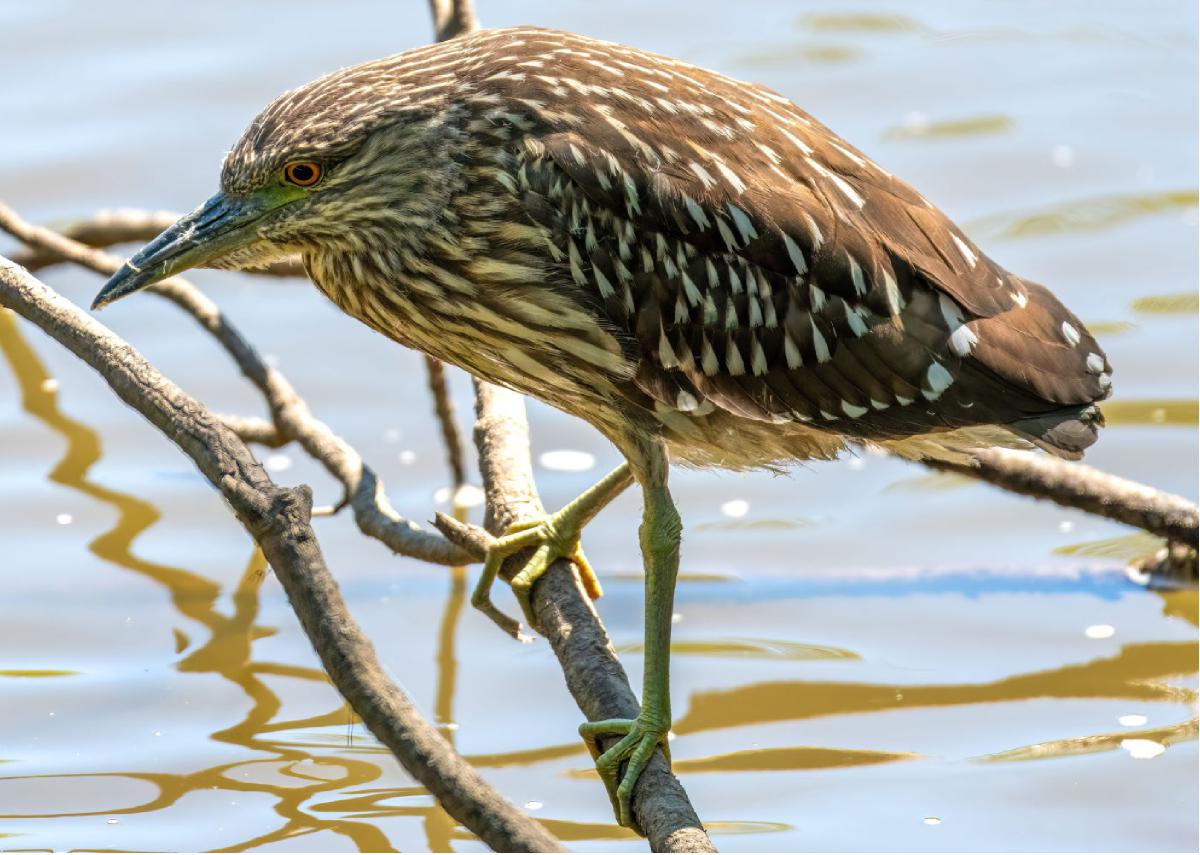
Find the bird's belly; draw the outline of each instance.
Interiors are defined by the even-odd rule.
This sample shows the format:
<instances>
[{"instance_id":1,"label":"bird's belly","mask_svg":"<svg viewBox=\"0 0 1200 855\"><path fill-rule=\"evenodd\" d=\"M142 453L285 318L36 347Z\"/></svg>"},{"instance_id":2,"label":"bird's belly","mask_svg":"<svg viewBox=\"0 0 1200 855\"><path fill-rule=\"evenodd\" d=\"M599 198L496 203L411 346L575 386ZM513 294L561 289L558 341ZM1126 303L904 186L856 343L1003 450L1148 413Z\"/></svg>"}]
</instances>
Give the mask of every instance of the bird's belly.
<instances>
[{"instance_id":1,"label":"bird's belly","mask_svg":"<svg viewBox=\"0 0 1200 855\"><path fill-rule=\"evenodd\" d=\"M838 434L817 429L795 421L776 423L750 419L719 409L701 417L667 410L658 406L655 414L672 460L686 465L741 470L763 468L781 468L796 461L816 459L835 459L845 448L845 438Z\"/></svg>"}]
</instances>

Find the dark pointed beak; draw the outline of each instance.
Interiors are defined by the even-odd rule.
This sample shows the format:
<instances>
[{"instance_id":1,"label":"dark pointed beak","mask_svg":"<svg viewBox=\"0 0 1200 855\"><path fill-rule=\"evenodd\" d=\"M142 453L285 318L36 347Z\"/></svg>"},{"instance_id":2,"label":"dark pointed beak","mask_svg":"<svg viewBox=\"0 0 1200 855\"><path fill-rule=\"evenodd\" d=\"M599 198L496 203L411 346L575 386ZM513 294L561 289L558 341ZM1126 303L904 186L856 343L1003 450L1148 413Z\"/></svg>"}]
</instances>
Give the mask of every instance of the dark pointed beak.
<instances>
[{"instance_id":1,"label":"dark pointed beak","mask_svg":"<svg viewBox=\"0 0 1200 855\"><path fill-rule=\"evenodd\" d=\"M129 259L106 283L93 301L92 310L99 309L123 297L152 285L184 270L201 266L249 244L258 238L258 220L275 207L269 201L251 196L240 198L218 193L196 210L180 219Z\"/></svg>"}]
</instances>

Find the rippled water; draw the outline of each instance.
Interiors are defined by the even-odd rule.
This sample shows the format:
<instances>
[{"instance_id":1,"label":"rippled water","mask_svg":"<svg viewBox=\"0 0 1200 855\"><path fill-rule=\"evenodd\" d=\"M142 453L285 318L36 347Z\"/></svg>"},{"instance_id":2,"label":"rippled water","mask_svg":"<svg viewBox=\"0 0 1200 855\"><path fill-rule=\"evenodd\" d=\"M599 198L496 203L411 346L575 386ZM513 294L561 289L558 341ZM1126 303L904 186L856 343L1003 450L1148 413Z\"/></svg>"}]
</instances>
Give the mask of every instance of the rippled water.
<instances>
[{"instance_id":1,"label":"rippled water","mask_svg":"<svg viewBox=\"0 0 1200 855\"><path fill-rule=\"evenodd\" d=\"M1181 850L1197 846L1196 594L1146 592L1124 579L1121 562L1156 545L1122 527L874 456L799 467L788 477L679 472L673 481L687 528L674 660L675 766L723 850ZM0 539L5 553L0 646L0 848L351 850L478 849L355 723L318 668L277 584L217 498L170 445L113 398L92 374L28 326L0 313ZM542 23L635 44L774 85L923 191L1008 267L1053 286L1100 336L1117 370L1108 429L1090 458L1097 466L1196 498L1197 346L1196 13L1191 3L965 2L545 3L479 0L487 24ZM403 49L428 39L425 3L141 4L128 1L99 4L53 2L0 5L5 114L0 144L0 196L39 221L65 220L105 206L188 209L212 191L220 155L268 98L333 67ZM575 730L578 717L545 644L511 644L462 602L466 576L394 558L339 517L317 527L350 604L399 682L497 787L577 849L643 849L612 818ZM402 512L426 520L447 480L417 358L354 326L304 285L200 273L196 276L329 421L376 466ZM160 300L124 302L102 318L190 391L220 411L262 412L221 352ZM635 682L640 680L640 590L633 495L597 518L586 541L608 591L600 608ZM615 462L614 452L584 425L534 405L534 448L546 504L560 505ZM292 448L268 460L280 481L314 483L320 502L337 496L327 476ZM96 277L60 268L44 277L73 300L89 301ZM456 398L465 420L470 388L455 377Z\"/></svg>"}]
</instances>

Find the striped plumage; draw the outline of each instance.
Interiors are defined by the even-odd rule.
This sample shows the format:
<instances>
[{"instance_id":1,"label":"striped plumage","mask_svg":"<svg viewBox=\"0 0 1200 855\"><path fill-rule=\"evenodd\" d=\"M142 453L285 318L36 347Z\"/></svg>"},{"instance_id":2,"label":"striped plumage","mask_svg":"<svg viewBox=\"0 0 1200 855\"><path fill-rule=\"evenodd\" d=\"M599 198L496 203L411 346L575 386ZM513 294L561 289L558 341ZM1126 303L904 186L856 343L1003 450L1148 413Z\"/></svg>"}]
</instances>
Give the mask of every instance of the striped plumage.
<instances>
[{"instance_id":1,"label":"striped plumage","mask_svg":"<svg viewBox=\"0 0 1200 855\"><path fill-rule=\"evenodd\" d=\"M521 28L489 31L343 70L282 96L264 111L225 161L222 184L236 193L277 172L283 160L309 155L330 165L322 209L273 236L277 247L301 250L314 280L341 308L393 338L584 417L616 441L631 428L664 434L677 461L740 467L837 454L844 437L874 439L910 455L997 441L1000 435L971 428L999 424L1066 456L1079 456L1101 422L1092 403L1109 395L1111 370L1101 349L1076 317L1044 288L1003 271L926 199L781 96L765 88L637 50L556 31ZM351 195L337 192L341 163Z\"/></svg>"},{"instance_id":2,"label":"striped plumage","mask_svg":"<svg viewBox=\"0 0 1200 855\"><path fill-rule=\"evenodd\" d=\"M668 488L669 461L743 469L838 454L847 440L872 440L907 456L955 457L971 446L1029 441L1070 458L1081 454L1103 422L1094 403L1110 394L1111 370L1095 339L1045 288L1004 272L926 200L776 93L659 56L563 33L525 28L489 31L335 73L280 97L260 115L225 161L220 192L146 246L108 281L94 304L99 307L193 265L254 266L298 252L315 282L339 307L390 337L587 419L613 441L627 462L578 499L543 520L526 520L490 545L472 602L511 634L518 625L491 604L489 589L506 557L534 548L510 583L533 625L532 586L558 557L574 559L586 579L579 532L599 509L635 479L644 497L639 537L645 564L646 608L642 706L637 718L588 722L580 728L622 824L634 826L633 790L655 750L666 747L670 725L669 656L681 523Z\"/></svg>"}]
</instances>

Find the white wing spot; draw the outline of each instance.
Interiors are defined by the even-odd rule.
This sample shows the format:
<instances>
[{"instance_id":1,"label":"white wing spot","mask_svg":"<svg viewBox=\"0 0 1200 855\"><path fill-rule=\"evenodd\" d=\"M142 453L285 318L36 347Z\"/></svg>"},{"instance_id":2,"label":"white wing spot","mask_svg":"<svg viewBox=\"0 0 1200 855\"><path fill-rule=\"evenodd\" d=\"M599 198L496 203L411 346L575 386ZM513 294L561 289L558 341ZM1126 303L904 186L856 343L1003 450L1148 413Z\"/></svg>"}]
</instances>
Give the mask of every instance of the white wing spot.
<instances>
[{"instance_id":1,"label":"white wing spot","mask_svg":"<svg viewBox=\"0 0 1200 855\"><path fill-rule=\"evenodd\" d=\"M803 254L797 243L788 234L783 234L783 239L786 250L798 274L803 274L807 272L808 266Z\"/></svg>"},{"instance_id":2,"label":"white wing spot","mask_svg":"<svg viewBox=\"0 0 1200 855\"><path fill-rule=\"evenodd\" d=\"M867 291L862 268L850 253L846 252L846 257L849 263L852 281L855 292L860 295L865 295Z\"/></svg>"},{"instance_id":3,"label":"white wing spot","mask_svg":"<svg viewBox=\"0 0 1200 855\"><path fill-rule=\"evenodd\" d=\"M852 418L859 418L868 412L867 408L854 405L847 401L841 400L841 409L849 416Z\"/></svg>"},{"instance_id":4,"label":"white wing spot","mask_svg":"<svg viewBox=\"0 0 1200 855\"><path fill-rule=\"evenodd\" d=\"M744 243L746 243L759 236L752 222L747 214L739 207L731 203L727 203L727 207L740 234Z\"/></svg>"},{"instance_id":5,"label":"white wing spot","mask_svg":"<svg viewBox=\"0 0 1200 855\"><path fill-rule=\"evenodd\" d=\"M676 408L683 412L692 412L698 408L699 402L695 396L686 390L681 390L677 393L676 400Z\"/></svg>"},{"instance_id":6,"label":"white wing spot","mask_svg":"<svg viewBox=\"0 0 1200 855\"><path fill-rule=\"evenodd\" d=\"M779 128L780 132L801 151L804 155L811 155L813 151L812 147L808 145L783 128Z\"/></svg>"},{"instance_id":7,"label":"white wing spot","mask_svg":"<svg viewBox=\"0 0 1200 855\"><path fill-rule=\"evenodd\" d=\"M930 365L926 373L926 381L928 389L922 387L922 393L927 400L936 401L946 389L950 387L954 381L949 371L939 362L935 360Z\"/></svg>"},{"instance_id":8,"label":"white wing spot","mask_svg":"<svg viewBox=\"0 0 1200 855\"><path fill-rule=\"evenodd\" d=\"M978 258L975 252L962 240L955 234L951 231L951 237L960 253L972 269L976 266Z\"/></svg>"},{"instance_id":9,"label":"white wing spot","mask_svg":"<svg viewBox=\"0 0 1200 855\"><path fill-rule=\"evenodd\" d=\"M1075 346L1079 344L1081 340L1081 334L1073 325L1066 321L1061 324L1061 330L1064 338L1070 345Z\"/></svg>"},{"instance_id":10,"label":"white wing spot","mask_svg":"<svg viewBox=\"0 0 1200 855\"><path fill-rule=\"evenodd\" d=\"M846 319L852 332L858 337L868 334L869 329L862 316L860 308L853 307L846 302L845 309Z\"/></svg>"},{"instance_id":11,"label":"white wing spot","mask_svg":"<svg viewBox=\"0 0 1200 855\"><path fill-rule=\"evenodd\" d=\"M719 232L727 248L731 251L738 249L738 244L731 231L722 218L718 216L715 221Z\"/></svg>"},{"instance_id":12,"label":"white wing spot","mask_svg":"<svg viewBox=\"0 0 1200 855\"><path fill-rule=\"evenodd\" d=\"M964 324L961 310L957 303L945 294L939 294L939 305L943 319L950 332L949 344L952 351L959 357L965 357L969 355L978 338L974 331Z\"/></svg>"},{"instance_id":13,"label":"white wing spot","mask_svg":"<svg viewBox=\"0 0 1200 855\"><path fill-rule=\"evenodd\" d=\"M701 368L707 376L713 376L717 374L719 370L719 360L707 337L707 335L702 338L701 361Z\"/></svg>"},{"instance_id":14,"label":"white wing spot","mask_svg":"<svg viewBox=\"0 0 1200 855\"><path fill-rule=\"evenodd\" d=\"M810 303L811 307L814 311L818 311L826 305L827 299L826 293L818 286L814 283L810 283L809 287L810 295Z\"/></svg>"},{"instance_id":15,"label":"white wing spot","mask_svg":"<svg viewBox=\"0 0 1200 855\"><path fill-rule=\"evenodd\" d=\"M812 158L808 157L806 161L814 170L832 182L847 198L852 203L859 208L863 207L865 203L863 198L857 193L853 187L840 176L826 168Z\"/></svg>"},{"instance_id":16,"label":"white wing spot","mask_svg":"<svg viewBox=\"0 0 1200 855\"><path fill-rule=\"evenodd\" d=\"M1099 354L1093 353L1089 353L1086 360L1086 367L1089 372L1093 374L1099 375L1104 372L1104 359Z\"/></svg>"},{"instance_id":17,"label":"white wing spot","mask_svg":"<svg viewBox=\"0 0 1200 855\"><path fill-rule=\"evenodd\" d=\"M723 161L717 160L716 163L717 168L739 196L747 188L744 183Z\"/></svg>"},{"instance_id":18,"label":"white wing spot","mask_svg":"<svg viewBox=\"0 0 1200 855\"><path fill-rule=\"evenodd\" d=\"M810 323L813 340L814 349L817 360L820 363L829 362L831 355L827 342L815 323L815 319L810 316Z\"/></svg>"},{"instance_id":19,"label":"white wing spot","mask_svg":"<svg viewBox=\"0 0 1200 855\"><path fill-rule=\"evenodd\" d=\"M700 164L694 161L689 161L689 168L702 182L706 189L710 188L716 185L716 181L710 173Z\"/></svg>"},{"instance_id":20,"label":"white wing spot","mask_svg":"<svg viewBox=\"0 0 1200 855\"><path fill-rule=\"evenodd\" d=\"M738 376L745 373L745 367L739 350L734 339L730 337L727 344L726 357L726 364L729 375Z\"/></svg>"},{"instance_id":21,"label":"white wing spot","mask_svg":"<svg viewBox=\"0 0 1200 855\"><path fill-rule=\"evenodd\" d=\"M813 235L813 253L815 254L820 248L824 241L824 237L815 220L807 211L802 213Z\"/></svg>"},{"instance_id":22,"label":"white wing spot","mask_svg":"<svg viewBox=\"0 0 1200 855\"><path fill-rule=\"evenodd\" d=\"M974 345L978 342L978 338L975 332L965 325L960 325L951 334L949 342L951 350L959 357L965 357L970 354Z\"/></svg>"},{"instance_id":23,"label":"white wing spot","mask_svg":"<svg viewBox=\"0 0 1200 855\"><path fill-rule=\"evenodd\" d=\"M865 160L854 152L843 146L833 142L833 147L843 154L846 157L860 167L865 167L867 164Z\"/></svg>"},{"instance_id":24,"label":"white wing spot","mask_svg":"<svg viewBox=\"0 0 1200 855\"><path fill-rule=\"evenodd\" d=\"M703 208L693 199L690 196L684 195L683 200L689 213L692 218L701 229L705 229L710 226L710 222Z\"/></svg>"},{"instance_id":25,"label":"white wing spot","mask_svg":"<svg viewBox=\"0 0 1200 855\"><path fill-rule=\"evenodd\" d=\"M756 376L760 376L768 372L768 365L764 350L757 338L753 338L751 347L752 367L752 373Z\"/></svg>"},{"instance_id":26,"label":"white wing spot","mask_svg":"<svg viewBox=\"0 0 1200 855\"><path fill-rule=\"evenodd\" d=\"M790 336L785 333L784 338L784 351L786 363L789 369L797 369L803 365L801 354L799 349Z\"/></svg>"},{"instance_id":27,"label":"white wing spot","mask_svg":"<svg viewBox=\"0 0 1200 855\"><path fill-rule=\"evenodd\" d=\"M891 274L885 269L883 273L885 296L887 300L889 308L893 316L898 316L905 306L905 302L900 292L897 284Z\"/></svg>"},{"instance_id":28,"label":"white wing spot","mask_svg":"<svg viewBox=\"0 0 1200 855\"><path fill-rule=\"evenodd\" d=\"M664 368L673 368L678 367L678 361L674 350L665 333L660 326L660 337L658 345L659 361Z\"/></svg>"}]
</instances>

